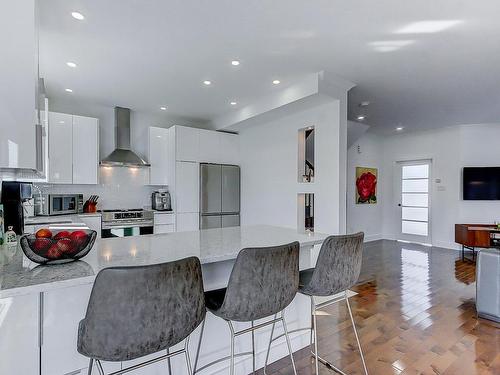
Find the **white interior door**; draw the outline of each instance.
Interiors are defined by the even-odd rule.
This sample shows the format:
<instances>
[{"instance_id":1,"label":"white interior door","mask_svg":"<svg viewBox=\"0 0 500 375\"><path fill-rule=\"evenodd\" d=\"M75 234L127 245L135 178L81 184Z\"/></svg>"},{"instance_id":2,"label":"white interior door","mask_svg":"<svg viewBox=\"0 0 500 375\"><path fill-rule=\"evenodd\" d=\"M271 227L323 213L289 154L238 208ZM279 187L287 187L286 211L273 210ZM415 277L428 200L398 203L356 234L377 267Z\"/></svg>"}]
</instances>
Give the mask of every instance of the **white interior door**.
<instances>
[{"instance_id":1,"label":"white interior door","mask_svg":"<svg viewBox=\"0 0 500 375\"><path fill-rule=\"evenodd\" d=\"M421 161L397 162L396 185L398 188L399 204L398 202L399 222L399 239L408 241L431 244L430 205L431 160L419 160Z\"/></svg>"}]
</instances>

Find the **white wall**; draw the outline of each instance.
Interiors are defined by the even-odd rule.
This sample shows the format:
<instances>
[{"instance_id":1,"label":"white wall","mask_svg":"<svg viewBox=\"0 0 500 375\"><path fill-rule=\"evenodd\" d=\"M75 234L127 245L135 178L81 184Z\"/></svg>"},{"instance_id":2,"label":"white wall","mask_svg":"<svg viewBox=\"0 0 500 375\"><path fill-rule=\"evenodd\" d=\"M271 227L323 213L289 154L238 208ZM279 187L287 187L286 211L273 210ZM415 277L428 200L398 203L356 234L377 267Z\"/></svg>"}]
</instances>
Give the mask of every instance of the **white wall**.
<instances>
[{"instance_id":1,"label":"white wall","mask_svg":"<svg viewBox=\"0 0 500 375\"><path fill-rule=\"evenodd\" d=\"M378 139L368 132L349 150L349 174L354 174L353 168L358 156L354 152L357 143L361 143L369 155L380 156L372 163L380 165L378 184L379 203L382 209L382 237L389 239L397 238L399 229L399 220L398 209L399 197L395 196L394 168L397 161L432 159L431 204L431 230L432 242L435 246L458 248L454 241L454 223L490 223L500 220L500 201L462 201L461 176L463 166L500 166L500 148L498 144L500 137L500 123L456 126L428 131L394 135ZM349 226L360 218L354 207L350 207L348 217ZM372 220L375 226L378 215L370 216L364 226ZM381 154L376 152L377 147L382 150ZM349 196L348 201L354 202Z\"/></svg>"},{"instance_id":2,"label":"white wall","mask_svg":"<svg viewBox=\"0 0 500 375\"><path fill-rule=\"evenodd\" d=\"M312 106L306 109L292 104L288 106L286 115L245 128L240 128L242 200L242 225L263 224L283 226L297 228L297 194L304 192L315 192L315 230L330 233L338 233L340 228L339 217L340 205L339 201L340 141L340 110L339 101L332 99L329 103ZM298 183L297 178L298 142L298 130L307 126L315 126L315 183Z\"/></svg>"},{"instance_id":3,"label":"white wall","mask_svg":"<svg viewBox=\"0 0 500 375\"><path fill-rule=\"evenodd\" d=\"M384 175L382 169L383 151L382 140L379 136L372 134L368 134L355 141L348 151L347 184L347 232L351 234L362 230L365 234L365 241L369 241L383 238L383 203L385 198L383 190L380 187L380 183ZM356 204L356 197L355 199L356 188L355 183L356 179L355 172L357 167L378 168L378 178L379 184L377 194L377 204Z\"/></svg>"}]
</instances>

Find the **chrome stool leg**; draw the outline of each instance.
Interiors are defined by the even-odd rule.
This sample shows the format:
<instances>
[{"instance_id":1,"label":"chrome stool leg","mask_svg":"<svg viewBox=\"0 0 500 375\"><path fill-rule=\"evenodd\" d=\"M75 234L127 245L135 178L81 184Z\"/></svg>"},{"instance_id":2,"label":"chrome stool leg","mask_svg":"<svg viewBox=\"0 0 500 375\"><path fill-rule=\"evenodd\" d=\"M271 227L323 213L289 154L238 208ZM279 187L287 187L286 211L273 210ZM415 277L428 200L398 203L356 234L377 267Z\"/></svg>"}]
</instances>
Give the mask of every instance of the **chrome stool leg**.
<instances>
[{"instance_id":1,"label":"chrome stool leg","mask_svg":"<svg viewBox=\"0 0 500 375\"><path fill-rule=\"evenodd\" d=\"M317 321L316 306L314 302L314 299L311 295L311 310L313 323L311 327L311 331L314 337L314 347L315 367L316 375L319 375L319 360L318 349L317 328Z\"/></svg>"},{"instance_id":2,"label":"chrome stool leg","mask_svg":"<svg viewBox=\"0 0 500 375\"><path fill-rule=\"evenodd\" d=\"M252 329L251 333L252 339L252 351L253 369L253 374L255 374L256 369L255 352L255 334L253 329L254 327L254 321L252 321L251 324Z\"/></svg>"},{"instance_id":3,"label":"chrome stool leg","mask_svg":"<svg viewBox=\"0 0 500 375\"><path fill-rule=\"evenodd\" d=\"M90 358L88 371L87 375L91 375L92 374L93 362L94 362L93 358Z\"/></svg>"},{"instance_id":4,"label":"chrome stool leg","mask_svg":"<svg viewBox=\"0 0 500 375\"><path fill-rule=\"evenodd\" d=\"M185 340L184 350L185 354L186 363L188 375L193 375L190 359L189 352L189 337L190 339L189 335ZM169 364L170 366L170 362L169 360ZM169 371L169 375L171 374ZM170 372L170 367L169 370Z\"/></svg>"},{"instance_id":5,"label":"chrome stool leg","mask_svg":"<svg viewBox=\"0 0 500 375\"><path fill-rule=\"evenodd\" d=\"M96 360L97 365L99 373L101 374L99 375L105 375L105 372L104 371L101 363L100 360Z\"/></svg>"},{"instance_id":6,"label":"chrome stool leg","mask_svg":"<svg viewBox=\"0 0 500 375\"><path fill-rule=\"evenodd\" d=\"M197 374L196 373L198 369L198 363L200 351L205 324L206 318L202 321L202 322L199 339L197 348L194 366L194 370L193 374Z\"/></svg>"},{"instance_id":7,"label":"chrome stool leg","mask_svg":"<svg viewBox=\"0 0 500 375\"><path fill-rule=\"evenodd\" d=\"M293 370L295 375L297 375L297 373L293 355L291 344L284 315L284 311L281 312L281 317L287 344L291 361L292 363Z\"/></svg>"},{"instance_id":8,"label":"chrome stool leg","mask_svg":"<svg viewBox=\"0 0 500 375\"><path fill-rule=\"evenodd\" d=\"M366 366L364 357L361 346L356 327L354 319L352 313L348 297L347 290L345 293L345 298L349 313L356 339L361 358L365 374L366 375L368 375L367 367Z\"/></svg>"},{"instance_id":9,"label":"chrome stool leg","mask_svg":"<svg viewBox=\"0 0 500 375\"><path fill-rule=\"evenodd\" d=\"M232 321L227 321L228 324L230 328L231 334L231 340L230 347L231 345L230 352L230 375L234 375L234 347L235 335L233 326L231 322Z\"/></svg>"},{"instance_id":10,"label":"chrome stool leg","mask_svg":"<svg viewBox=\"0 0 500 375\"><path fill-rule=\"evenodd\" d=\"M271 344L273 340L275 326L275 322L273 322L271 331L271 335L270 338L266 355L266 357L263 371L264 375L267 375L267 367L270 351ZM277 318L277 314L274 315L274 320L278 319Z\"/></svg>"}]
</instances>

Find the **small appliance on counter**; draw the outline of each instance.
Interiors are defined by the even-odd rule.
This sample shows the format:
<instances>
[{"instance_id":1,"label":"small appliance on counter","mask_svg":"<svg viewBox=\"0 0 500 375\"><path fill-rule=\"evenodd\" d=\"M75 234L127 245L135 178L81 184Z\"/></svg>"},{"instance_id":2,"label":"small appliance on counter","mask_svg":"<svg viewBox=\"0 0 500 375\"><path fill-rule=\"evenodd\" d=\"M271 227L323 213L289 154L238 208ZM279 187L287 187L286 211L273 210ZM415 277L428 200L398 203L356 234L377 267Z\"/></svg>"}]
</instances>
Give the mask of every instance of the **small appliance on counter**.
<instances>
[{"instance_id":1,"label":"small appliance on counter","mask_svg":"<svg viewBox=\"0 0 500 375\"><path fill-rule=\"evenodd\" d=\"M99 198L99 196L95 195L91 195L88 200L84 203L83 208L83 213L96 213L97 211L97 202Z\"/></svg>"},{"instance_id":2,"label":"small appliance on counter","mask_svg":"<svg viewBox=\"0 0 500 375\"><path fill-rule=\"evenodd\" d=\"M38 216L48 216L70 214L78 214L83 212L83 194L41 194L35 196L35 205L36 209L35 214Z\"/></svg>"},{"instance_id":3,"label":"small appliance on counter","mask_svg":"<svg viewBox=\"0 0 500 375\"><path fill-rule=\"evenodd\" d=\"M170 193L167 191L163 190L159 190L152 193L152 208L153 210L162 211L170 211L171 209L171 200Z\"/></svg>"},{"instance_id":4,"label":"small appliance on counter","mask_svg":"<svg viewBox=\"0 0 500 375\"><path fill-rule=\"evenodd\" d=\"M32 198L32 184L28 183L12 181L2 181L2 193L1 202L4 208L4 231L7 231L10 226L14 232L19 235L23 235L24 223L24 214L23 203Z\"/></svg>"}]
</instances>

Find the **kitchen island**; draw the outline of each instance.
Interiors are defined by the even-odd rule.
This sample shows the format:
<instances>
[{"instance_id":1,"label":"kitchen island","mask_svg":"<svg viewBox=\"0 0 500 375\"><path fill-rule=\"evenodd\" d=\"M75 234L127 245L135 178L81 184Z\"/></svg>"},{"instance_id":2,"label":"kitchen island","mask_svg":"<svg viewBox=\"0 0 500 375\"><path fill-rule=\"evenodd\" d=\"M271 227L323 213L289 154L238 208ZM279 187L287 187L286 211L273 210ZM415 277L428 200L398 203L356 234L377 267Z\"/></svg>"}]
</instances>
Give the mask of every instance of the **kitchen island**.
<instances>
[{"instance_id":1,"label":"kitchen island","mask_svg":"<svg viewBox=\"0 0 500 375\"><path fill-rule=\"evenodd\" d=\"M89 361L75 351L78 322L83 318L94 279L98 272L106 267L119 266L146 265L172 261L190 256L198 256L202 264L204 284L206 290L225 287L238 252L245 247L269 246L298 241L301 245L300 268L308 268L314 265L317 250L315 246L321 244L327 235L315 233L301 233L296 230L269 226L238 227L122 238L102 239L98 240L89 254L82 260L64 265L48 266L37 266L23 256L20 248L2 248L0 265L0 373L14 373L47 375L84 374ZM229 349L229 332L224 322L207 313L206 336L210 343L200 354L200 364L228 355ZM310 322L308 298L298 295L287 310L287 319L290 329L307 326ZM262 367L270 329L258 331L256 335L257 365ZM237 357L236 374L251 373L251 357ZM165 363L161 362L137 371L131 374L165 374ZM274 343L271 360L285 356L287 352L285 343L279 340ZM305 332L292 338L293 349L297 350L307 344L309 335ZM249 337L242 336L237 342L236 351L246 351L250 344ZM207 374L226 373L227 362L203 371ZM184 373L183 361L173 358L172 365L175 373ZM108 371L119 369L122 363L104 363ZM194 355L198 332L195 332L190 349ZM243 323L235 326L246 327Z\"/></svg>"}]
</instances>

